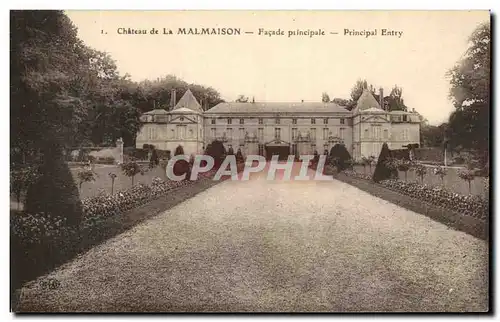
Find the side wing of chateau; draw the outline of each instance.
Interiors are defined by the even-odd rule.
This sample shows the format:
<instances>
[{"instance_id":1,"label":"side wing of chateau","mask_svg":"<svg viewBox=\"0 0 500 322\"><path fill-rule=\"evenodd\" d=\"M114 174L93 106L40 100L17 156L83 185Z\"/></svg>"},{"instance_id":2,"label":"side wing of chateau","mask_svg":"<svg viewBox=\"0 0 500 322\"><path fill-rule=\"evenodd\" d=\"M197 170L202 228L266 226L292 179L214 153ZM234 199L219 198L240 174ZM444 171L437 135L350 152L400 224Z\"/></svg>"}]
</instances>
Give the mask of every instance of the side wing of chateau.
<instances>
[{"instance_id":1,"label":"side wing of chateau","mask_svg":"<svg viewBox=\"0 0 500 322\"><path fill-rule=\"evenodd\" d=\"M359 99L355 108L350 111L334 103L311 102L285 103L274 102L270 103L253 102L241 103L221 103L204 112L189 88L181 99L168 109L155 109L141 115L142 129L137 135L136 144L137 148L142 148L144 144L153 144L157 149L175 151L177 146L182 145L186 154L201 154L209 143L215 140L222 141L227 149L231 146L235 152L240 148L244 155L257 154L269 157L276 154L281 156L313 154L316 150L320 155L338 143L344 144L355 160L373 155L377 157L384 142L388 143L390 149L401 149L410 144L420 144L420 116L417 112L385 111L369 90L365 89Z\"/></svg>"}]
</instances>

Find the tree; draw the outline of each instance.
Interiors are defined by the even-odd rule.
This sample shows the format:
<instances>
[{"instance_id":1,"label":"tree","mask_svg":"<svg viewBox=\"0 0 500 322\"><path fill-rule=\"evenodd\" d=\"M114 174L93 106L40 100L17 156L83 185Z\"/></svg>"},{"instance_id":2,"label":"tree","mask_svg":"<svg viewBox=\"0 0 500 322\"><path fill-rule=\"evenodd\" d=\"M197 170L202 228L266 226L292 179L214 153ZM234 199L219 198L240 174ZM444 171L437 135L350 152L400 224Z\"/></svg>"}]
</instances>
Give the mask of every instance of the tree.
<instances>
[{"instance_id":1,"label":"tree","mask_svg":"<svg viewBox=\"0 0 500 322\"><path fill-rule=\"evenodd\" d=\"M131 161L125 162L121 164L121 168L123 173L127 176L131 178L131 184L133 187L134 183L134 179L136 175L140 173L141 175L145 173L143 171L138 163L132 160Z\"/></svg>"},{"instance_id":2,"label":"tree","mask_svg":"<svg viewBox=\"0 0 500 322\"><path fill-rule=\"evenodd\" d=\"M444 177L447 175L447 171L446 168L440 166L436 166L438 167L435 167L433 173L437 176L439 176L442 182L443 186L445 185L444 181Z\"/></svg>"},{"instance_id":3,"label":"tree","mask_svg":"<svg viewBox=\"0 0 500 322\"><path fill-rule=\"evenodd\" d=\"M415 167L415 172L417 176L418 177L419 177L422 184L423 184L423 181L424 177L427 173L427 167L421 164L417 164Z\"/></svg>"},{"instance_id":4,"label":"tree","mask_svg":"<svg viewBox=\"0 0 500 322\"><path fill-rule=\"evenodd\" d=\"M95 173L92 169L88 168L89 169L83 169L78 172L77 175L79 183L79 189L81 192L81 190L83 183L95 181Z\"/></svg>"},{"instance_id":5,"label":"tree","mask_svg":"<svg viewBox=\"0 0 500 322\"><path fill-rule=\"evenodd\" d=\"M207 155L211 156L214 160L214 168L217 169L220 167L226 155L226 150L222 141L214 140L213 142L208 145L206 152Z\"/></svg>"},{"instance_id":6,"label":"tree","mask_svg":"<svg viewBox=\"0 0 500 322\"><path fill-rule=\"evenodd\" d=\"M443 147L444 139L446 131L446 122L438 126L428 125L420 125L420 139L422 146L429 147Z\"/></svg>"},{"instance_id":7,"label":"tree","mask_svg":"<svg viewBox=\"0 0 500 322\"><path fill-rule=\"evenodd\" d=\"M324 103L328 103L330 102L330 98L328 94L325 92L323 92L322 95L322 102Z\"/></svg>"},{"instance_id":8,"label":"tree","mask_svg":"<svg viewBox=\"0 0 500 322\"><path fill-rule=\"evenodd\" d=\"M236 98L235 102L246 103L248 102L249 98L243 95L239 95L237 99Z\"/></svg>"},{"instance_id":9,"label":"tree","mask_svg":"<svg viewBox=\"0 0 500 322\"><path fill-rule=\"evenodd\" d=\"M488 154L489 144L489 130L488 126L489 122L490 98L490 70L491 34L489 21L478 26L470 37L468 48L464 56L447 74L450 79L451 88L450 91L450 97L456 110L450 115L449 122L450 147L461 146L470 149L475 149L484 154Z\"/></svg>"},{"instance_id":10,"label":"tree","mask_svg":"<svg viewBox=\"0 0 500 322\"><path fill-rule=\"evenodd\" d=\"M384 97L384 101L387 101L387 106L388 104L389 111L407 111L407 107L404 103L404 101L402 97L402 88L395 85L392 89L390 94L388 97Z\"/></svg>"}]
</instances>

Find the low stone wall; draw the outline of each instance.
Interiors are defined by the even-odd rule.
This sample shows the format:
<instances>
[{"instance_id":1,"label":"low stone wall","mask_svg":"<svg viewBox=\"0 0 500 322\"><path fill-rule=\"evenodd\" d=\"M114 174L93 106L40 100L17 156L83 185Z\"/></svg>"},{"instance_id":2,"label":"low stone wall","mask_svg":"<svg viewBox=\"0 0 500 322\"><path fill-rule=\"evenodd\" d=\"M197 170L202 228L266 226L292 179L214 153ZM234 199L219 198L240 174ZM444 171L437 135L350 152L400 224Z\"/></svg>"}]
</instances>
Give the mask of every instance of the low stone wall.
<instances>
[{"instance_id":1,"label":"low stone wall","mask_svg":"<svg viewBox=\"0 0 500 322\"><path fill-rule=\"evenodd\" d=\"M487 240L489 237L489 225L488 221L484 221L440 207L425 202L425 201L410 197L393 191L373 182L356 178L350 177L342 173L333 176L335 179L347 183L356 187L375 196L395 204L409 210L419 213L455 229L469 234L481 239Z\"/></svg>"}]
</instances>

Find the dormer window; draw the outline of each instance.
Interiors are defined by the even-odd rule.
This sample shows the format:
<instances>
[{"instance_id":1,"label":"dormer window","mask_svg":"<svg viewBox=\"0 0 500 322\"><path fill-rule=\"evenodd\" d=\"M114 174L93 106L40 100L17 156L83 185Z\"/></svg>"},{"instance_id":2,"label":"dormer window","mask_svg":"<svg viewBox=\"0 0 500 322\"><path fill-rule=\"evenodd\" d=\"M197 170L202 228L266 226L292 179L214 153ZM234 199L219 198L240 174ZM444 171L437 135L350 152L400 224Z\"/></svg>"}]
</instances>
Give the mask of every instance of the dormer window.
<instances>
[{"instance_id":1,"label":"dormer window","mask_svg":"<svg viewBox=\"0 0 500 322\"><path fill-rule=\"evenodd\" d=\"M215 124L216 119L215 121L215 119L211 119L211 124Z\"/></svg>"}]
</instances>

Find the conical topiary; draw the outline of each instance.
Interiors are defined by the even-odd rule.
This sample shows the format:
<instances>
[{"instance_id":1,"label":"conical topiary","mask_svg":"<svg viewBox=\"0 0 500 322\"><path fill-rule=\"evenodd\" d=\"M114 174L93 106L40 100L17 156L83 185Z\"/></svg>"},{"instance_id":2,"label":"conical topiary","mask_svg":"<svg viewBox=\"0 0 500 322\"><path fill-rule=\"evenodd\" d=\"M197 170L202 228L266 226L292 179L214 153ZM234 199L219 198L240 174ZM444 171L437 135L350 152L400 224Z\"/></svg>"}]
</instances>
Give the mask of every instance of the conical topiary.
<instances>
[{"instance_id":1,"label":"conical topiary","mask_svg":"<svg viewBox=\"0 0 500 322\"><path fill-rule=\"evenodd\" d=\"M392 155L387 143L384 143L382 147L372 179L374 182L378 182L389 179L396 178L398 177L398 173L396 168L391 165Z\"/></svg>"},{"instance_id":2,"label":"conical topiary","mask_svg":"<svg viewBox=\"0 0 500 322\"><path fill-rule=\"evenodd\" d=\"M179 160L175 162L173 169L174 174L177 176L181 176L185 174L186 174L185 180L189 179L190 175L190 166L188 161L184 160ZM176 156L180 155L184 155L184 151L182 146L180 144L176 149L174 155Z\"/></svg>"},{"instance_id":3,"label":"conical topiary","mask_svg":"<svg viewBox=\"0 0 500 322\"><path fill-rule=\"evenodd\" d=\"M211 156L214 160L214 168L218 169L222 163L226 155L226 150L223 144L223 142L216 140L214 140L208 147L206 153L206 154Z\"/></svg>"},{"instance_id":4,"label":"conical topiary","mask_svg":"<svg viewBox=\"0 0 500 322\"><path fill-rule=\"evenodd\" d=\"M55 139L45 141L42 148L43 158L43 162L39 169L40 177L28 188L26 199L26 212L35 215L40 215L66 218L68 225L75 226L79 224L83 216L83 211L77 186L65 161L62 152L62 146Z\"/></svg>"}]
</instances>

